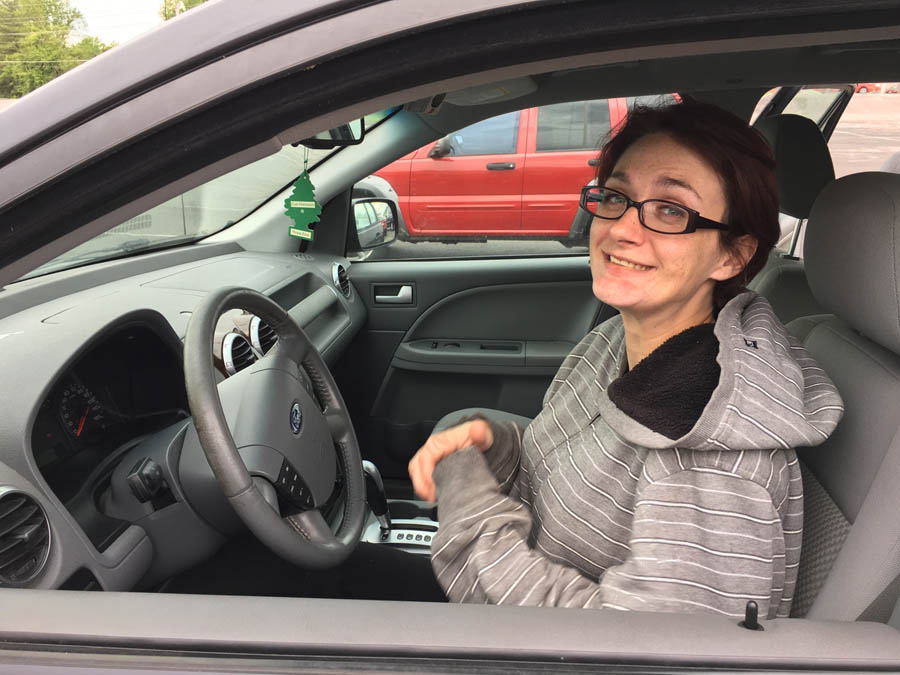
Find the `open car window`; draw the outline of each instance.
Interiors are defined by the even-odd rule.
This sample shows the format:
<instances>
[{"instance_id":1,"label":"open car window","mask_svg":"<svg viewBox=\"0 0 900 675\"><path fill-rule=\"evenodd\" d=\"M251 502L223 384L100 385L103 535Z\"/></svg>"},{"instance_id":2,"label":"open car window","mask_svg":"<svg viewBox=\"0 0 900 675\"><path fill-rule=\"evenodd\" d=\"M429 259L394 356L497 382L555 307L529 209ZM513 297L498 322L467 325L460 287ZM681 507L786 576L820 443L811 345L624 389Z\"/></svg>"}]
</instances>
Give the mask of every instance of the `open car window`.
<instances>
[{"instance_id":1,"label":"open car window","mask_svg":"<svg viewBox=\"0 0 900 675\"><path fill-rule=\"evenodd\" d=\"M385 166L355 186L353 196L389 199L396 202L399 219L396 238L388 245L360 251L347 251L352 260L377 260L585 255L592 216L578 207L580 189L595 180L600 148L635 106L650 107L678 104L678 94L664 93L642 96L579 100L526 108L486 119L446 135Z\"/></svg>"}]
</instances>

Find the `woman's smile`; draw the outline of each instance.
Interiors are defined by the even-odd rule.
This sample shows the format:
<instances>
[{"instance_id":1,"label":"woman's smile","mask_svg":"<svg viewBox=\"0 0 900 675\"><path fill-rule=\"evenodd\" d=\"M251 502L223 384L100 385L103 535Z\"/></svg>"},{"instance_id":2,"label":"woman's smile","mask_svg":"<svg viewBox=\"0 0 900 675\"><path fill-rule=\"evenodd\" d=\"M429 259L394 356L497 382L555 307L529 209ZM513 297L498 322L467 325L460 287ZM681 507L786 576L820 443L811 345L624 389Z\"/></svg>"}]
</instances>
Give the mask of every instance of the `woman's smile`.
<instances>
[{"instance_id":1,"label":"woman's smile","mask_svg":"<svg viewBox=\"0 0 900 675\"><path fill-rule=\"evenodd\" d=\"M613 265L613 269L620 267L631 270L641 272L651 271L654 267L641 264L623 257L619 257L605 252L605 259L607 263Z\"/></svg>"}]
</instances>

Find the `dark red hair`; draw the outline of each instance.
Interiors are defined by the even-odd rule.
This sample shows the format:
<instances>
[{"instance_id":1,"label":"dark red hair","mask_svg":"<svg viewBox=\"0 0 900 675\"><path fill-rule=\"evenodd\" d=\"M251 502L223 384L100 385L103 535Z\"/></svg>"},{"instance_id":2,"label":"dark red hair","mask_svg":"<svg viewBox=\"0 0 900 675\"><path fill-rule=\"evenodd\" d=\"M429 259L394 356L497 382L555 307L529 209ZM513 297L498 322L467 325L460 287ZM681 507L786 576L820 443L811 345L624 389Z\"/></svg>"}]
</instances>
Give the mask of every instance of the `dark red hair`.
<instances>
[{"instance_id":1,"label":"dark red hair","mask_svg":"<svg viewBox=\"0 0 900 675\"><path fill-rule=\"evenodd\" d=\"M730 299L745 290L746 285L763 267L780 234L778 198L774 156L771 148L762 135L738 117L719 107L684 97L681 103L662 107L635 107L624 122L612 131L609 139L603 146L597 173L597 185L604 185L626 150L642 137L658 133L665 134L695 153L718 175L724 187L727 209L723 222L731 226L729 230L720 232L722 247L737 254L737 240L746 234L757 241L757 249L742 271L730 279L717 282L714 292L714 308L717 313Z\"/></svg>"}]
</instances>

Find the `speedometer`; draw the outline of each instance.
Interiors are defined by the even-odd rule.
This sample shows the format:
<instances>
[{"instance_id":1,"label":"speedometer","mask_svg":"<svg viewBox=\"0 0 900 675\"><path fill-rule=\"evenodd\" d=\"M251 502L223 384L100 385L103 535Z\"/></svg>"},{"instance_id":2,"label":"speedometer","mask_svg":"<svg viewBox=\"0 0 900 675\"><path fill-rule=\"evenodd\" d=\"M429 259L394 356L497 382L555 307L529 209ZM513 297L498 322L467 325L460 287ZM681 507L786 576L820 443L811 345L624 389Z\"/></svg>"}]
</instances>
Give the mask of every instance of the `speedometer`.
<instances>
[{"instance_id":1,"label":"speedometer","mask_svg":"<svg viewBox=\"0 0 900 675\"><path fill-rule=\"evenodd\" d=\"M85 386L79 383L71 383L63 390L60 401L59 412L62 424L71 435L79 439L88 439L105 429L106 423L102 409L95 395Z\"/></svg>"}]
</instances>

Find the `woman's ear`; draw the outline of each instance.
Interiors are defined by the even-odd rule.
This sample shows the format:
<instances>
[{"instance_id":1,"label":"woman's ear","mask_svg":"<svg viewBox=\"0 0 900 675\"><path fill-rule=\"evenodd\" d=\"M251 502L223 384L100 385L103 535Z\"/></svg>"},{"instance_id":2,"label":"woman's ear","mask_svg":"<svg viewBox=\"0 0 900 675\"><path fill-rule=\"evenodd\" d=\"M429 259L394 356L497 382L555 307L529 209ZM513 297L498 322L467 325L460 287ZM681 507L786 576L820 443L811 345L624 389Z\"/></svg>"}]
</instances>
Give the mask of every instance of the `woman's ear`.
<instances>
[{"instance_id":1,"label":"woman's ear","mask_svg":"<svg viewBox=\"0 0 900 675\"><path fill-rule=\"evenodd\" d=\"M736 240L729 248L724 250L720 267L713 273L712 278L718 281L724 281L732 278L741 273L750 261L756 252L758 245L757 239L750 235L743 235Z\"/></svg>"}]
</instances>

